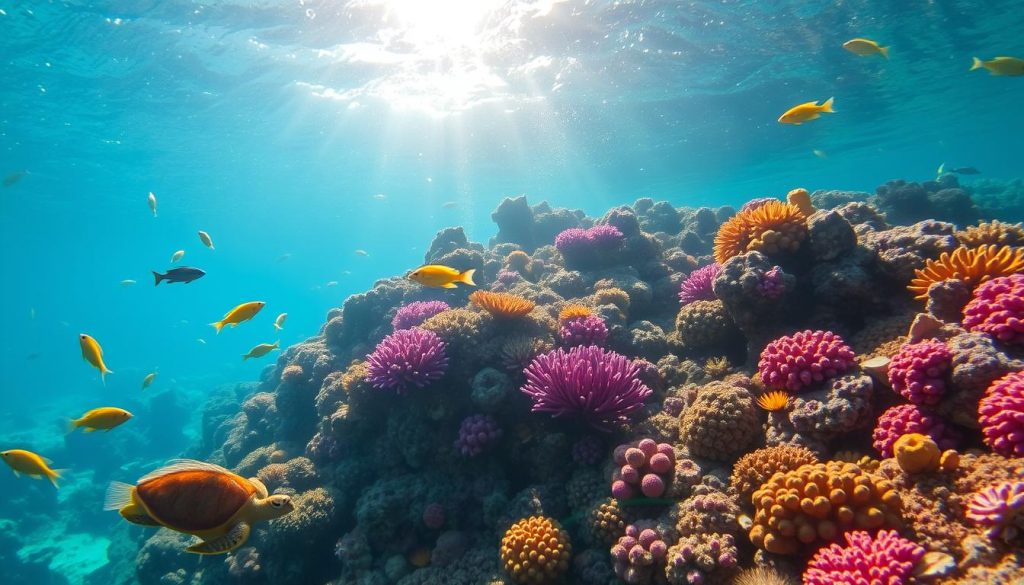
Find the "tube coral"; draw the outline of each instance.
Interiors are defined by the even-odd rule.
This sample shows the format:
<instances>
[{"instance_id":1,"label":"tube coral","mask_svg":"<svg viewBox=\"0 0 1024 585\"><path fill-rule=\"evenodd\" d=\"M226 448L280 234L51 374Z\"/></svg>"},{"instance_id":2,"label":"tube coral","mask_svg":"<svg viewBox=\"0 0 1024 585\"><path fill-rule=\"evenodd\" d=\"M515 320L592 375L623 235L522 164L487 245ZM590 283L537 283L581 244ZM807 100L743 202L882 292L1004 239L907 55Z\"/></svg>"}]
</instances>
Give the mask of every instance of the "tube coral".
<instances>
[{"instance_id":1,"label":"tube coral","mask_svg":"<svg viewBox=\"0 0 1024 585\"><path fill-rule=\"evenodd\" d=\"M417 328L399 330L384 338L367 357L368 371L367 380L377 389L393 389L401 393L412 387L421 388L441 378L447 370L448 360L445 351L445 345L435 333Z\"/></svg>"},{"instance_id":2,"label":"tube coral","mask_svg":"<svg viewBox=\"0 0 1024 585\"><path fill-rule=\"evenodd\" d=\"M714 263L703 267L693 271L688 276L680 285L679 298L682 304L686 305L695 301L702 300L715 300L716 297L712 289L712 285L715 278L721 270L721 264Z\"/></svg>"}]
</instances>

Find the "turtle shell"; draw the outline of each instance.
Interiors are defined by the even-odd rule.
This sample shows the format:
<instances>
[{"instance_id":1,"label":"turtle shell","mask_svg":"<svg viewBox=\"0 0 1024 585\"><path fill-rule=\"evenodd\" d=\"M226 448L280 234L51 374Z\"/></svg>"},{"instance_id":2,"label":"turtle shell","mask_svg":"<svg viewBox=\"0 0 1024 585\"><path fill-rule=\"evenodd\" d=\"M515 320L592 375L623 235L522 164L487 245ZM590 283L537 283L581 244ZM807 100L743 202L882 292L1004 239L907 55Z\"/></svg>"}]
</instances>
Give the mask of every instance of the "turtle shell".
<instances>
[{"instance_id":1,"label":"turtle shell","mask_svg":"<svg viewBox=\"0 0 1024 585\"><path fill-rule=\"evenodd\" d=\"M229 472L203 469L177 471L142 481L136 486L137 495L156 519L169 528L190 532L208 530L221 527L245 505L256 491L254 486L244 479Z\"/></svg>"}]
</instances>

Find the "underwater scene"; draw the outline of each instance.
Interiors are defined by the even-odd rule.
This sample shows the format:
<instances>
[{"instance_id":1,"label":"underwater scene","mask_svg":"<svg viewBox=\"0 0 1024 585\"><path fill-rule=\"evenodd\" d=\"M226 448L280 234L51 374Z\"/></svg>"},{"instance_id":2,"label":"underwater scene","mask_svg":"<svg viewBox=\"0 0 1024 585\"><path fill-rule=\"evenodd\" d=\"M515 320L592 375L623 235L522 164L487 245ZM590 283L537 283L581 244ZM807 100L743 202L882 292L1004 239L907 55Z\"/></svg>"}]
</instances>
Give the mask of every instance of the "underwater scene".
<instances>
[{"instance_id":1,"label":"underwater scene","mask_svg":"<svg viewBox=\"0 0 1024 585\"><path fill-rule=\"evenodd\" d=\"M1024 585L1024 33L1024 0L0 0L0 259L0 344L0 583L7 585Z\"/></svg>"}]
</instances>

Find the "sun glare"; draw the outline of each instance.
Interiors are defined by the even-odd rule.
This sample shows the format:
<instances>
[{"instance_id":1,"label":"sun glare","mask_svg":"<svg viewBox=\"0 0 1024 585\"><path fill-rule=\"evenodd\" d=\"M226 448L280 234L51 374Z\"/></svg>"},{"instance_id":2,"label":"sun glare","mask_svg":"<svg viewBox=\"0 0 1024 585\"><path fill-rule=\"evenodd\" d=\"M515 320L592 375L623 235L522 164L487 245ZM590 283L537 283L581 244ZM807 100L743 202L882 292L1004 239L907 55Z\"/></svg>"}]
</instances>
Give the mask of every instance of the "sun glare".
<instances>
[{"instance_id":1,"label":"sun glare","mask_svg":"<svg viewBox=\"0 0 1024 585\"><path fill-rule=\"evenodd\" d=\"M504 0L386 0L385 5L387 11L385 18L395 20L404 40L416 46L417 50L424 52L462 50L478 48L482 40L484 26L488 17L493 15Z\"/></svg>"}]
</instances>

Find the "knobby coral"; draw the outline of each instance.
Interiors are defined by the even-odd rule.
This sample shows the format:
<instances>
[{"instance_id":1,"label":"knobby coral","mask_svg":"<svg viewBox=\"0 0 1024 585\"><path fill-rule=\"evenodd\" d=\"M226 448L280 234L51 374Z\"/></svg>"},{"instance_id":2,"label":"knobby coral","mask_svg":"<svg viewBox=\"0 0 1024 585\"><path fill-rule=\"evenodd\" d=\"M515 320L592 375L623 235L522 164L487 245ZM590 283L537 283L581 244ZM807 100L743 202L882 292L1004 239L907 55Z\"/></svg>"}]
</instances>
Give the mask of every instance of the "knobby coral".
<instances>
[{"instance_id":1,"label":"knobby coral","mask_svg":"<svg viewBox=\"0 0 1024 585\"><path fill-rule=\"evenodd\" d=\"M742 456L734 465L730 481L731 488L736 491L741 504L748 507L751 503L751 497L754 492L777 472L785 472L794 470L804 465L818 462L817 458L813 452L804 447L785 444L758 449Z\"/></svg>"},{"instance_id":2,"label":"knobby coral","mask_svg":"<svg viewBox=\"0 0 1024 585\"><path fill-rule=\"evenodd\" d=\"M768 255L797 250L807 234L806 217L799 207L776 200L770 200L754 208L741 211L721 225L715 239L714 248L714 256L717 263L722 264L730 258L748 251L756 250Z\"/></svg>"},{"instance_id":3,"label":"knobby coral","mask_svg":"<svg viewBox=\"0 0 1024 585\"><path fill-rule=\"evenodd\" d=\"M1007 375L993 382L986 391L979 404L978 412L979 416L978 421L981 426L985 443L997 453L1009 457L1024 457L1024 372L1015 372Z\"/></svg>"},{"instance_id":4,"label":"knobby coral","mask_svg":"<svg viewBox=\"0 0 1024 585\"><path fill-rule=\"evenodd\" d=\"M572 549L568 534L555 520L541 516L533 516L521 520L511 526L506 532L501 542L500 556L503 567L515 582L522 585L547 585L556 582L568 569Z\"/></svg>"},{"instance_id":5,"label":"knobby coral","mask_svg":"<svg viewBox=\"0 0 1024 585\"><path fill-rule=\"evenodd\" d=\"M1024 225L1019 223L1013 224L1004 223L997 220L983 222L956 232L955 236L960 245L971 248L989 245L997 245L1020 246L1024 245Z\"/></svg>"},{"instance_id":6,"label":"knobby coral","mask_svg":"<svg viewBox=\"0 0 1024 585\"><path fill-rule=\"evenodd\" d=\"M916 433L928 436L942 449L950 449L956 447L959 437L957 432L937 415L926 412L915 405L907 404L894 406L884 411L878 419L873 434L873 447L884 457L893 457L893 444L902 436L911 433Z\"/></svg>"},{"instance_id":7,"label":"knobby coral","mask_svg":"<svg viewBox=\"0 0 1024 585\"><path fill-rule=\"evenodd\" d=\"M888 379L894 390L913 404L936 405L946 391L945 377L951 365L952 353L944 342L933 340L903 345L888 365Z\"/></svg>"},{"instance_id":8,"label":"knobby coral","mask_svg":"<svg viewBox=\"0 0 1024 585\"><path fill-rule=\"evenodd\" d=\"M477 306L485 310L492 315L499 318L515 318L527 315L534 309L535 305L532 301L516 295L505 293L477 290L469 296L469 300Z\"/></svg>"},{"instance_id":9,"label":"knobby coral","mask_svg":"<svg viewBox=\"0 0 1024 585\"><path fill-rule=\"evenodd\" d=\"M806 387L840 375L855 365L854 352L840 336L828 331L814 330L804 330L789 336L783 336L769 343L762 352L758 364L758 369L762 382L769 388L785 388L795 393Z\"/></svg>"},{"instance_id":10,"label":"knobby coral","mask_svg":"<svg viewBox=\"0 0 1024 585\"><path fill-rule=\"evenodd\" d=\"M928 296L928 289L934 284L948 280L961 280L972 289L993 278L1010 275L1024 271L1024 248L1014 248L1007 246L988 245L975 248L959 247L951 252L943 252L937 260L927 260L924 268L915 270L915 276L907 287L914 294L916 300L926 300Z\"/></svg>"},{"instance_id":11,"label":"knobby coral","mask_svg":"<svg viewBox=\"0 0 1024 585\"><path fill-rule=\"evenodd\" d=\"M458 438L455 442L455 449L462 455L468 457L474 457L480 454L503 435L502 430L495 419L489 415L478 414L467 417L463 420L460 426Z\"/></svg>"},{"instance_id":12,"label":"knobby coral","mask_svg":"<svg viewBox=\"0 0 1024 585\"><path fill-rule=\"evenodd\" d=\"M611 487L612 495L619 499L628 499L634 497L638 491L647 497L658 498L664 494L671 479L675 464L675 455L672 446L666 443L660 443L648 438L640 440L636 445L621 445L615 450L613 459L620 467L615 473Z\"/></svg>"},{"instance_id":13,"label":"knobby coral","mask_svg":"<svg viewBox=\"0 0 1024 585\"><path fill-rule=\"evenodd\" d=\"M1017 345L1024 345L1024 274L1014 274L1010 276L995 278L981 285L974 291L972 299L968 302L963 311L963 326L973 332L987 333L1002 343Z\"/></svg>"},{"instance_id":14,"label":"knobby coral","mask_svg":"<svg viewBox=\"0 0 1024 585\"><path fill-rule=\"evenodd\" d=\"M882 530L873 538L869 532L858 531L845 534L846 547L834 544L818 551L810 561L803 577L805 585L834 585L838 583L904 585L912 582L915 567L925 556L925 548L899 536L895 530Z\"/></svg>"},{"instance_id":15,"label":"knobby coral","mask_svg":"<svg viewBox=\"0 0 1024 585\"><path fill-rule=\"evenodd\" d=\"M399 330L384 338L367 357L368 371L367 379L377 389L393 389L403 393L411 387L421 388L441 378L447 370L448 360L445 351L445 344L435 333L417 328Z\"/></svg>"}]
</instances>

